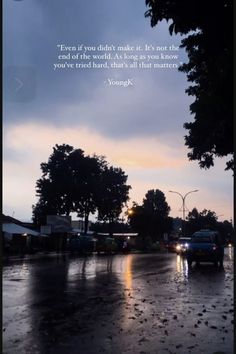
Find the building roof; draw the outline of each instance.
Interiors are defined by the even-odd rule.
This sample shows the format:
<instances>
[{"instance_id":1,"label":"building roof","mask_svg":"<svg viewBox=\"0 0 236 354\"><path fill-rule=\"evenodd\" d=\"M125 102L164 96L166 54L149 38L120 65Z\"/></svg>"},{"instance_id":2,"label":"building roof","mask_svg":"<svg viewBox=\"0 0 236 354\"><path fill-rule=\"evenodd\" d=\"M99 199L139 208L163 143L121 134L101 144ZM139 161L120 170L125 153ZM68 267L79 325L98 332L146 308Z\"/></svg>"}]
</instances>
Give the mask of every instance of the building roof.
<instances>
[{"instance_id":1,"label":"building roof","mask_svg":"<svg viewBox=\"0 0 236 354\"><path fill-rule=\"evenodd\" d=\"M112 233L112 237L134 237L138 236L138 233ZM95 233L99 236L99 235L102 236L110 236L110 234L108 233L104 233L99 232Z\"/></svg>"},{"instance_id":2,"label":"building roof","mask_svg":"<svg viewBox=\"0 0 236 354\"><path fill-rule=\"evenodd\" d=\"M21 225L22 223L21 221L12 217L7 215L1 214L1 223L13 223Z\"/></svg>"},{"instance_id":3,"label":"building roof","mask_svg":"<svg viewBox=\"0 0 236 354\"><path fill-rule=\"evenodd\" d=\"M2 230L3 232L7 232L9 234L19 234L23 235L24 234L35 236L39 236L48 237L47 235L40 234L39 232L29 229L30 228L23 227L17 224L13 223L3 223L2 226Z\"/></svg>"}]
</instances>

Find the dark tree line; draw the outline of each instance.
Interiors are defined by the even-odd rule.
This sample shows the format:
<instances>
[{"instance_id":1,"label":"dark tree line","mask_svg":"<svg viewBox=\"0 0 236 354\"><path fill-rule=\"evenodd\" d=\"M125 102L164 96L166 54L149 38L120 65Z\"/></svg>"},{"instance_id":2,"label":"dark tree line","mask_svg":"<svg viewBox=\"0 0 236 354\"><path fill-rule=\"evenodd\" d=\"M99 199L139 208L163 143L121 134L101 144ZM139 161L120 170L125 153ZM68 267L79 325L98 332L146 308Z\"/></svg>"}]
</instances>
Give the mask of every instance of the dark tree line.
<instances>
[{"instance_id":1,"label":"dark tree line","mask_svg":"<svg viewBox=\"0 0 236 354\"><path fill-rule=\"evenodd\" d=\"M142 237L144 242L147 237L150 237L153 242L160 240L165 232L169 232L172 227L172 218L169 217L170 208L166 200L164 193L158 189L154 190L149 190L146 194L141 206L136 203L134 203L128 214L130 224L132 229L138 233Z\"/></svg>"},{"instance_id":2,"label":"dark tree line","mask_svg":"<svg viewBox=\"0 0 236 354\"><path fill-rule=\"evenodd\" d=\"M85 232L87 231L89 215L98 212L98 220L113 222L117 220L124 206L129 198L128 194L131 187L126 184L127 180L127 176L121 168L110 166L103 156L86 156L83 150L79 149L75 149L69 145L64 144L62 145L55 145L53 152L49 157L48 162L41 164L42 176L36 183L36 194L39 198L38 202L33 207L33 220L36 225L45 224L47 215L68 215L75 211L79 217L83 217L85 221Z\"/></svg>"},{"instance_id":3,"label":"dark tree line","mask_svg":"<svg viewBox=\"0 0 236 354\"><path fill-rule=\"evenodd\" d=\"M198 208L193 208L192 211L188 213L187 220L184 225L185 229L185 233L190 236L195 232L200 230L201 229L209 229L219 231L222 236L223 236L225 240L233 240L234 229L232 223L227 220L222 221L224 222L219 222L216 213L213 211L205 209L200 212L196 209Z\"/></svg>"},{"instance_id":4,"label":"dark tree line","mask_svg":"<svg viewBox=\"0 0 236 354\"><path fill-rule=\"evenodd\" d=\"M92 223L90 230L99 233L111 233L111 229L112 231L112 233L131 233L132 231L132 230L129 224L123 221L115 221L111 224L106 222L100 222Z\"/></svg>"},{"instance_id":5,"label":"dark tree line","mask_svg":"<svg viewBox=\"0 0 236 354\"><path fill-rule=\"evenodd\" d=\"M187 74L188 81L192 83L186 91L189 95L194 96L195 100L190 107L191 114L194 116L194 122L184 123L184 127L188 130L188 135L185 136L185 144L190 150L188 156L190 160L197 160L201 168L209 168L214 165L214 161L215 157L231 156L227 164L226 169L233 169L234 165L233 158L233 110L233 0L227 0L208 1L202 0L146 0L146 5L150 8L145 12L146 17L150 17L151 21L151 26L155 26L162 20L170 21L169 31L171 35L175 32L185 36L180 45L187 51L189 62L181 66L179 70Z\"/></svg>"}]
</instances>

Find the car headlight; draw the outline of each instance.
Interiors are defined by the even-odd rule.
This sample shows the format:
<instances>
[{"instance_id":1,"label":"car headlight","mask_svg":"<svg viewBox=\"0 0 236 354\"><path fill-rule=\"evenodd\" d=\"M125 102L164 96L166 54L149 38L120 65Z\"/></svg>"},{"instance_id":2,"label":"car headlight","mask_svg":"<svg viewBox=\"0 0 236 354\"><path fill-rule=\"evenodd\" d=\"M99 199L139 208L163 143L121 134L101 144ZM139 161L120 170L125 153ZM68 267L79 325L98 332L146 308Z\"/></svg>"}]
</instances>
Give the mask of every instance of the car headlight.
<instances>
[{"instance_id":1,"label":"car headlight","mask_svg":"<svg viewBox=\"0 0 236 354\"><path fill-rule=\"evenodd\" d=\"M189 244L187 243L185 243L185 248L188 248L189 246Z\"/></svg>"},{"instance_id":2,"label":"car headlight","mask_svg":"<svg viewBox=\"0 0 236 354\"><path fill-rule=\"evenodd\" d=\"M181 250L181 246L179 245L177 245L176 248L176 250L179 250L177 251Z\"/></svg>"}]
</instances>

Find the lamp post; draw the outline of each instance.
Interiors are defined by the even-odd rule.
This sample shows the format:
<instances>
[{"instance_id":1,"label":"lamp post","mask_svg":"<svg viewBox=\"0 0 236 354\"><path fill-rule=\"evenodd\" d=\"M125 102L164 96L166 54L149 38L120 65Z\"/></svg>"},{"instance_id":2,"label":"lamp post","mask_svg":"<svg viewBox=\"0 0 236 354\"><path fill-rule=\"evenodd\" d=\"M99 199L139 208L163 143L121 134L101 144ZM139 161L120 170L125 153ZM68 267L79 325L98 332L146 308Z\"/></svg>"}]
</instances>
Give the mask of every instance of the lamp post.
<instances>
[{"instance_id":1,"label":"lamp post","mask_svg":"<svg viewBox=\"0 0 236 354\"><path fill-rule=\"evenodd\" d=\"M184 231L185 214L185 201L187 196L191 193L198 192L198 190L194 190L187 192L184 196L180 193L175 191L169 191L169 192L178 194L180 196L182 200L183 216L182 221L183 219L182 231Z\"/></svg>"}]
</instances>

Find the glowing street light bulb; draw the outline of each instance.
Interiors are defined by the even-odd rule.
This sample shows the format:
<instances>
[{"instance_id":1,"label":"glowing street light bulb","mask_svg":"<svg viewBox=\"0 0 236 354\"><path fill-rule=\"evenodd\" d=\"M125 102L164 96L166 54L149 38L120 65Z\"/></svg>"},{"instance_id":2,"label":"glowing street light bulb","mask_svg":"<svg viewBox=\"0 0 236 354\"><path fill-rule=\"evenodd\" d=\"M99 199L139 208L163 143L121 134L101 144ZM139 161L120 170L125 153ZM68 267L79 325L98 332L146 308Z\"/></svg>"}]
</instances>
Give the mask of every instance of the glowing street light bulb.
<instances>
[{"instance_id":1,"label":"glowing street light bulb","mask_svg":"<svg viewBox=\"0 0 236 354\"><path fill-rule=\"evenodd\" d=\"M128 209L128 215L132 215L134 213L132 209Z\"/></svg>"}]
</instances>

